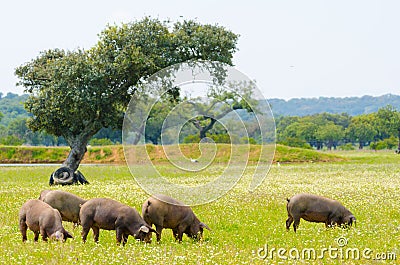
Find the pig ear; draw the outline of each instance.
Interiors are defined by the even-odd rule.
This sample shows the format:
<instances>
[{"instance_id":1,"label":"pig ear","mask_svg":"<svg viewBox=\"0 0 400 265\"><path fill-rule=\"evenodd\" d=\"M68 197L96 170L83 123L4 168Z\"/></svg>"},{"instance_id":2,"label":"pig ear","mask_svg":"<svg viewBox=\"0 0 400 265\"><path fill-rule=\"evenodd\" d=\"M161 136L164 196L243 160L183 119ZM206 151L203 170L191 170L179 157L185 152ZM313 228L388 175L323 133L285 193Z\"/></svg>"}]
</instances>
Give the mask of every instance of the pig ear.
<instances>
[{"instance_id":1,"label":"pig ear","mask_svg":"<svg viewBox=\"0 0 400 265\"><path fill-rule=\"evenodd\" d=\"M145 233L153 232L157 234L159 233L151 227L144 225L143 224L139 230L140 231L141 231Z\"/></svg>"},{"instance_id":2,"label":"pig ear","mask_svg":"<svg viewBox=\"0 0 400 265\"><path fill-rule=\"evenodd\" d=\"M145 233L149 233L150 231L149 227L148 227L144 225L142 225L139 230L140 231L141 231Z\"/></svg>"},{"instance_id":3,"label":"pig ear","mask_svg":"<svg viewBox=\"0 0 400 265\"><path fill-rule=\"evenodd\" d=\"M202 222L200 222L200 226L201 228L205 228L209 230L210 231L212 231L207 225Z\"/></svg>"},{"instance_id":4,"label":"pig ear","mask_svg":"<svg viewBox=\"0 0 400 265\"><path fill-rule=\"evenodd\" d=\"M59 231L56 231L55 234L55 239L57 240L61 240L59 239L63 240L64 238L64 234Z\"/></svg>"}]
</instances>

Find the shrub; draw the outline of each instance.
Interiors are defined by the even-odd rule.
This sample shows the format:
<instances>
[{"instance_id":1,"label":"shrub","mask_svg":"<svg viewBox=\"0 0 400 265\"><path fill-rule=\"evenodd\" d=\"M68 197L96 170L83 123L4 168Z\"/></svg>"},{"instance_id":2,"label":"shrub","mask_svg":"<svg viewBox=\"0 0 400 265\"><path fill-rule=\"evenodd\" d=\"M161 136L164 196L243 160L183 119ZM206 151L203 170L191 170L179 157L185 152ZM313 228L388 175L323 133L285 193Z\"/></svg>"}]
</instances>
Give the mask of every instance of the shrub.
<instances>
[{"instance_id":1,"label":"shrub","mask_svg":"<svg viewBox=\"0 0 400 265\"><path fill-rule=\"evenodd\" d=\"M194 135L189 135L185 137L184 136L183 143L198 143L200 142L200 138L198 134Z\"/></svg>"},{"instance_id":2,"label":"shrub","mask_svg":"<svg viewBox=\"0 0 400 265\"><path fill-rule=\"evenodd\" d=\"M0 143L4 145L13 146L19 146L23 144L24 142L25 141L16 136L12 135L9 135L5 137L1 139L0 138Z\"/></svg>"},{"instance_id":3,"label":"shrub","mask_svg":"<svg viewBox=\"0 0 400 265\"><path fill-rule=\"evenodd\" d=\"M397 148L398 144L398 140L397 138L392 136L392 137L385 139L382 141L386 143L387 149L392 149Z\"/></svg>"},{"instance_id":4,"label":"shrub","mask_svg":"<svg viewBox=\"0 0 400 265\"><path fill-rule=\"evenodd\" d=\"M95 138L94 138L89 141L90 146L91 145L94 146L98 146L113 145L113 143L110 139L106 138L101 138L99 139Z\"/></svg>"},{"instance_id":5,"label":"shrub","mask_svg":"<svg viewBox=\"0 0 400 265\"><path fill-rule=\"evenodd\" d=\"M374 142L370 144L370 148L373 150L379 150L388 149L390 150L396 147L397 147L397 139L393 137L376 142Z\"/></svg>"},{"instance_id":6,"label":"shrub","mask_svg":"<svg viewBox=\"0 0 400 265\"><path fill-rule=\"evenodd\" d=\"M254 138L250 137L244 137L240 138L240 143L245 144L257 144L257 142Z\"/></svg>"},{"instance_id":7,"label":"shrub","mask_svg":"<svg viewBox=\"0 0 400 265\"><path fill-rule=\"evenodd\" d=\"M311 145L304 140L299 138L291 137L287 137L289 138L284 138L286 139L279 142L277 143L280 144L292 147L297 147L307 149L312 149Z\"/></svg>"},{"instance_id":8,"label":"shrub","mask_svg":"<svg viewBox=\"0 0 400 265\"><path fill-rule=\"evenodd\" d=\"M227 144L231 143L231 140L229 135L227 134L213 134L211 135L207 134L207 138L208 137L214 140L215 143L229 143Z\"/></svg>"},{"instance_id":9,"label":"shrub","mask_svg":"<svg viewBox=\"0 0 400 265\"><path fill-rule=\"evenodd\" d=\"M341 150L349 151L351 150L355 150L355 148L352 143L346 143L348 144L340 145L338 148Z\"/></svg>"}]
</instances>

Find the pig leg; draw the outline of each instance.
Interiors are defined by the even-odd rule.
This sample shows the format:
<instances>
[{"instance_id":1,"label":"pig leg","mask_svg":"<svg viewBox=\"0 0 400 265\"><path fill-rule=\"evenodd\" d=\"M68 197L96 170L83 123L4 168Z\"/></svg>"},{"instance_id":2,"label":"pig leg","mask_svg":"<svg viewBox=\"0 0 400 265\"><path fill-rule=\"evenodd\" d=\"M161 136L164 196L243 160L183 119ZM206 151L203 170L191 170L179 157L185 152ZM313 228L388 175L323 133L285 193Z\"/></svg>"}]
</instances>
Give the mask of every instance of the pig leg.
<instances>
[{"instance_id":1,"label":"pig leg","mask_svg":"<svg viewBox=\"0 0 400 265\"><path fill-rule=\"evenodd\" d=\"M289 230L290 226L293 222L293 220L292 216L288 215L288 219L286 221L286 229Z\"/></svg>"},{"instance_id":2,"label":"pig leg","mask_svg":"<svg viewBox=\"0 0 400 265\"><path fill-rule=\"evenodd\" d=\"M124 235L122 229L118 228L116 228L116 239L118 246L121 242L121 241L125 241L124 240ZM124 244L124 242L123 242L123 246Z\"/></svg>"},{"instance_id":3,"label":"pig leg","mask_svg":"<svg viewBox=\"0 0 400 265\"><path fill-rule=\"evenodd\" d=\"M34 234L34 241L37 242L38 242L39 235L39 231L35 231Z\"/></svg>"},{"instance_id":4,"label":"pig leg","mask_svg":"<svg viewBox=\"0 0 400 265\"><path fill-rule=\"evenodd\" d=\"M179 243L183 241L182 240L183 234L186 229L181 225L179 225L177 229L177 238Z\"/></svg>"},{"instance_id":5,"label":"pig leg","mask_svg":"<svg viewBox=\"0 0 400 265\"><path fill-rule=\"evenodd\" d=\"M335 216L336 217L331 218L333 219L328 220L329 224L330 227L334 227L335 225L339 225L339 227L341 223L342 223L340 218Z\"/></svg>"},{"instance_id":6,"label":"pig leg","mask_svg":"<svg viewBox=\"0 0 400 265\"><path fill-rule=\"evenodd\" d=\"M300 217L296 217L298 218L293 218L294 220L293 226L294 230L295 233L299 225L300 221Z\"/></svg>"},{"instance_id":7,"label":"pig leg","mask_svg":"<svg viewBox=\"0 0 400 265\"><path fill-rule=\"evenodd\" d=\"M175 229L172 229L173 235L175 240L179 239L178 238L178 231L175 227Z\"/></svg>"},{"instance_id":8,"label":"pig leg","mask_svg":"<svg viewBox=\"0 0 400 265\"><path fill-rule=\"evenodd\" d=\"M159 242L161 238L162 229L163 229L162 225L155 225L156 227L157 235L156 233L157 238L157 242Z\"/></svg>"},{"instance_id":9,"label":"pig leg","mask_svg":"<svg viewBox=\"0 0 400 265\"><path fill-rule=\"evenodd\" d=\"M27 235L26 234L27 230L27 226L25 221L24 219L20 219L20 223L19 225L20 231L22 235L22 240L24 243L27 239Z\"/></svg>"},{"instance_id":10,"label":"pig leg","mask_svg":"<svg viewBox=\"0 0 400 265\"><path fill-rule=\"evenodd\" d=\"M85 242L86 242L87 236L89 232L90 228L91 227L83 224L82 225L82 231L81 233L82 237L82 241Z\"/></svg>"},{"instance_id":11,"label":"pig leg","mask_svg":"<svg viewBox=\"0 0 400 265\"><path fill-rule=\"evenodd\" d=\"M325 227L328 228L331 226L331 223L328 221L325 222Z\"/></svg>"},{"instance_id":12,"label":"pig leg","mask_svg":"<svg viewBox=\"0 0 400 265\"><path fill-rule=\"evenodd\" d=\"M129 234L123 234L122 237L122 241L124 247L125 245L127 242L127 241Z\"/></svg>"},{"instance_id":13,"label":"pig leg","mask_svg":"<svg viewBox=\"0 0 400 265\"><path fill-rule=\"evenodd\" d=\"M42 237L42 240L45 242L47 242L47 235L46 231L42 228L40 228L40 233Z\"/></svg>"},{"instance_id":14,"label":"pig leg","mask_svg":"<svg viewBox=\"0 0 400 265\"><path fill-rule=\"evenodd\" d=\"M79 218L80 216L80 223L82 227L82 233L81 231L82 241L85 242L86 242L87 236L90 230L94 224L93 217L94 219L94 213L80 213Z\"/></svg>"},{"instance_id":15,"label":"pig leg","mask_svg":"<svg viewBox=\"0 0 400 265\"><path fill-rule=\"evenodd\" d=\"M99 240L99 229L100 231L99 227L95 226L92 226L92 230L94 235L94 240L97 244Z\"/></svg>"},{"instance_id":16,"label":"pig leg","mask_svg":"<svg viewBox=\"0 0 400 265\"><path fill-rule=\"evenodd\" d=\"M183 232L179 231L177 235L178 242L181 243L182 242Z\"/></svg>"}]
</instances>

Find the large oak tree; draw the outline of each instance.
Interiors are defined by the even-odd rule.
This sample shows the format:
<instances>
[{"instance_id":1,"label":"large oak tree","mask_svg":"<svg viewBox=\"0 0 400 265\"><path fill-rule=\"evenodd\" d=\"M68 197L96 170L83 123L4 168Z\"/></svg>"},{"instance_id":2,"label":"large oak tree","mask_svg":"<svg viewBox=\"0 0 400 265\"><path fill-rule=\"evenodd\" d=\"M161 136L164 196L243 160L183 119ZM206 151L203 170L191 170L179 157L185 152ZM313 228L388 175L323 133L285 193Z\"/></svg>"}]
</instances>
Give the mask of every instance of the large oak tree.
<instances>
[{"instance_id":1,"label":"large oak tree","mask_svg":"<svg viewBox=\"0 0 400 265\"><path fill-rule=\"evenodd\" d=\"M138 85L147 77L166 67L182 62L195 59L217 61L232 65L232 57L236 49L238 36L225 28L217 25L203 25L195 21L190 21L177 22L173 24L148 17L139 21L118 25L109 26L99 34L99 41L95 46L87 50L81 49L70 51L55 49L41 52L38 57L18 67L15 72L20 80L18 84L25 87L25 92L30 95L24 107L33 115L29 121L29 127L35 131L42 131L65 138L71 149L64 165L73 171L76 171L85 153L88 142L94 134L104 127L121 128L124 112L133 95L147 92L137 90Z\"/></svg>"}]
</instances>

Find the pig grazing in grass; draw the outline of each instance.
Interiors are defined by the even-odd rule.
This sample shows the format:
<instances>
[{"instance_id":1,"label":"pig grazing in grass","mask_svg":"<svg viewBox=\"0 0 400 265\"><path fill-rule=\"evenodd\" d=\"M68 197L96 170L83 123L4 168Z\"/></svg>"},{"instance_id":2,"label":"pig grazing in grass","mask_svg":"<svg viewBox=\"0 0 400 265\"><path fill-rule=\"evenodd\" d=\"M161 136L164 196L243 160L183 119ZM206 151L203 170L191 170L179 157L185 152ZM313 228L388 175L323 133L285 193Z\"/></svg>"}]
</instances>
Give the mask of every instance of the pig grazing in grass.
<instances>
[{"instance_id":1,"label":"pig grazing in grass","mask_svg":"<svg viewBox=\"0 0 400 265\"><path fill-rule=\"evenodd\" d=\"M87 201L79 197L74 194L64 191L60 190L43 190L40 194L39 200L43 201L52 207L60 212L62 220L65 221L74 223L76 227L79 223L79 212L82 205Z\"/></svg>"},{"instance_id":2,"label":"pig grazing in grass","mask_svg":"<svg viewBox=\"0 0 400 265\"><path fill-rule=\"evenodd\" d=\"M124 246L127 241L129 235L141 241L149 242L151 238L151 232L157 232L148 225L146 223L135 209L112 199L102 198L89 199L81 208L79 214L82 227L82 239L85 243L90 227L93 230L95 242L98 242L99 234L99 229L112 230L116 230L116 238L118 245L122 241Z\"/></svg>"},{"instance_id":3,"label":"pig grazing in grass","mask_svg":"<svg viewBox=\"0 0 400 265\"><path fill-rule=\"evenodd\" d=\"M22 237L24 243L27 239L26 232L28 228L33 231L35 236L33 241L38 241L39 233L41 234L43 241L47 241L47 237L48 238L65 241L68 238L74 238L68 231L66 231L62 225L62 221L60 213L47 204L39 200L28 200L22 207L19 213L19 226Z\"/></svg>"},{"instance_id":4,"label":"pig grazing in grass","mask_svg":"<svg viewBox=\"0 0 400 265\"><path fill-rule=\"evenodd\" d=\"M303 193L295 195L289 199L287 199L287 206L288 218L286 221L286 228L288 231L292 222L295 233L300 223L300 217L307 221L314 222L324 222L326 227L337 225L340 226L342 225L351 226L356 220L355 216L338 201L316 195Z\"/></svg>"},{"instance_id":5,"label":"pig grazing in grass","mask_svg":"<svg viewBox=\"0 0 400 265\"><path fill-rule=\"evenodd\" d=\"M65 191L57 190L43 190L40 195L39 199L48 204L55 209L57 209L60 213L63 221L73 222L76 226L80 223L79 219L79 215L80 207L87 201L71 193Z\"/></svg>"},{"instance_id":6,"label":"pig grazing in grass","mask_svg":"<svg viewBox=\"0 0 400 265\"><path fill-rule=\"evenodd\" d=\"M185 206L183 203L165 195L154 195L145 201L142 207L142 215L144 219L150 226L155 225L157 233L157 241L160 241L161 237L162 228L168 228L172 229L174 237L180 242L182 241L183 232L190 237L196 239L201 239L204 228L211 230L207 225L199 221L189 206Z\"/></svg>"}]
</instances>

